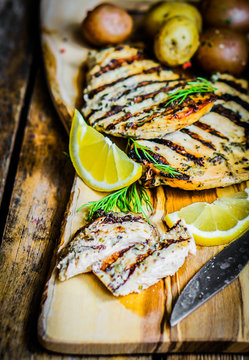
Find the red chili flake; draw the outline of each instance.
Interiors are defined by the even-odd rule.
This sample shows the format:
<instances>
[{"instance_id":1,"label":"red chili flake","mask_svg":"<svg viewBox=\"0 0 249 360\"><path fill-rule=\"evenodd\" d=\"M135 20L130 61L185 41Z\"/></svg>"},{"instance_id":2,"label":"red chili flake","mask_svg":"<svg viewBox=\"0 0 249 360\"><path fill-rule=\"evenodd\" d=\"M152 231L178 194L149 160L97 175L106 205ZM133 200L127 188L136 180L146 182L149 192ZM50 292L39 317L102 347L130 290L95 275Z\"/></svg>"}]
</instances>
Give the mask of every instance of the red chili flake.
<instances>
[{"instance_id":1,"label":"red chili flake","mask_svg":"<svg viewBox=\"0 0 249 360\"><path fill-rule=\"evenodd\" d=\"M66 50L67 49L64 48L60 49L60 53L62 53L62 54L66 52Z\"/></svg>"},{"instance_id":2,"label":"red chili flake","mask_svg":"<svg viewBox=\"0 0 249 360\"><path fill-rule=\"evenodd\" d=\"M182 69L186 69L192 66L192 63L191 62L187 62L185 63L184 63L182 67L184 68Z\"/></svg>"}]
</instances>

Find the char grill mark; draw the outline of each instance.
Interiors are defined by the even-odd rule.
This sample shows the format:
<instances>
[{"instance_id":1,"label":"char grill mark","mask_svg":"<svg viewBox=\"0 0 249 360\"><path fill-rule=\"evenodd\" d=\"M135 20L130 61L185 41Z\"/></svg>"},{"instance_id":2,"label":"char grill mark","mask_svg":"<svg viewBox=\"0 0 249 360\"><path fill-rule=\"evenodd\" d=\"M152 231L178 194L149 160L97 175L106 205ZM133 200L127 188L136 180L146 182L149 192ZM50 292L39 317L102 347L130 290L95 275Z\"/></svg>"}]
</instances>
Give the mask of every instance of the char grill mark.
<instances>
[{"instance_id":1,"label":"char grill mark","mask_svg":"<svg viewBox=\"0 0 249 360\"><path fill-rule=\"evenodd\" d=\"M181 119L194 113L198 111L209 103L213 101L213 96L209 96L204 102L196 101L196 95L191 98L186 98L180 105L176 106L172 103L166 105L168 101L167 100L161 103L157 103L154 105L141 111L132 114L132 113L128 112L123 116L114 121L105 128L108 132L116 127L114 126L121 123L131 118L134 118L143 114L143 113L147 113L151 111L155 108L159 108L159 110L154 112L151 116L146 116L138 122L134 121L125 125L125 128L136 129L141 126L154 120L158 116L165 116L169 117L173 119ZM94 126L100 119L96 119L92 125Z\"/></svg>"},{"instance_id":2,"label":"char grill mark","mask_svg":"<svg viewBox=\"0 0 249 360\"><path fill-rule=\"evenodd\" d=\"M101 67L100 70L91 75L92 80L93 79L98 77L105 73L119 68L125 64L132 64L134 61L139 60L145 59L145 55L143 52L139 51L138 50L137 54L128 58L124 58L116 59L111 60L108 65Z\"/></svg>"},{"instance_id":3,"label":"char grill mark","mask_svg":"<svg viewBox=\"0 0 249 360\"><path fill-rule=\"evenodd\" d=\"M179 83L179 79L174 79L176 80L172 80L177 82L177 84L171 87L168 86L168 81L165 81L166 85L159 89L153 92L146 94L138 95L133 98L133 102L136 103L140 103L147 99L152 98L158 94L163 91L170 91L174 90L183 85L185 84L180 82ZM152 82L155 83L157 82Z\"/></svg>"},{"instance_id":4,"label":"char grill mark","mask_svg":"<svg viewBox=\"0 0 249 360\"><path fill-rule=\"evenodd\" d=\"M148 158L146 157L144 153L141 149L137 149L137 150L139 154L139 159L134 149L133 149L131 150L130 150L129 154L128 154L130 158L139 160L140 159L144 164L149 162ZM152 152L154 151L147 150L147 151L152 158L154 159L157 164L167 165L169 164L167 160L162 156L158 153ZM153 164L152 162L151 164Z\"/></svg>"},{"instance_id":5,"label":"char grill mark","mask_svg":"<svg viewBox=\"0 0 249 360\"><path fill-rule=\"evenodd\" d=\"M225 94L220 95L219 98L220 99L224 100L225 101L232 101L242 106L245 110L249 111L249 103L244 100L238 96L225 93Z\"/></svg>"},{"instance_id":6,"label":"char grill mark","mask_svg":"<svg viewBox=\"0 0 249 360\"><path fill-rule=\"evenodd\" d=\"M128 268L124 268L124 270L122 273L122 278L120 275L119 279L120 280L116 283L112 281L108 285L107 287L111 289L112 291L116 291L117 290L127 282L136 269L140 264L143 261L155 251L155 249L153 248L148 248L148 250L143 254L138 255L134 260L134 262L130 264ZM115 263L117 259L121 260L122 262L122 257L125 253L131 249L132 248L129 248L125 250L127 251L120 252L116 258L112 261L106 265L102 266L101 268L102 272L103 270L109 272L113 271L113 265L115 268ZM115 270L114 273L115 275Z\"/></svg>"},{"instance_id":7,"label":"char grill mark","mask_svg":"<svg viewBox=\"0 0 249 360\"><path fill-rule=\"evenodd\" d=\"M241 120L241 116L237 110L236 112L230 109L225 108L223 105L220 104L218 105L213 106L212 111L213 112L215 112L227 118L233 122L237 125L244 128L245 129L247 134L248 134L249 130L249 123L242 121Z\"/></svg>"},{"instance_id":8,"label":"char grill mark","mask_svg":"<svg viewBox=\"0 0 249 360\"><path fill-rule=\"evenodd\" d=\"M215 146L211 142L204 139L198 134L193 132L186 128L180 130L181 132L186 134L190 136L192 138L198 141L204 145L205 146L209 148L209 149L216 150Z\"/></svg>"},{"instance_id":9,"label":"char grill mark","mask_svg":"<svg viewBox=\"0 0 249 360\"><path fill-rule=\"evenodd\" d=\"M172 141L164 139L153 139L153 142L160 144L164 144L163 145L168 147L172 150L181 155L187 158L200 166L204 166L203 163L203 157L197 157L194 155L188 152L184 147L174 143Z\"/></svg>"},{"instance_id":10,"label":"char grill mark","mask_svg":"<svg viewBox=\"0 0 249 360\"><path fill-rule=\"evenodd\" d=\"M116 114L117 114L122 111L125 106L119 106L115 105L111 107L110 111L106 112L103 116L97 119L92 123L95 124L98 122ZM88 121L93 113L90 113L87 118Z\"/></svg>"},{"instance_id":11,"label":"char grill mark","mask_svg":"<svg viewBox=\"0 0 249 360\"><path fill-rule=\"evenodd\" d=\"M133 245L130 246L120 251L116 252L112 254L103 261L101 268L102 271L110 271L112 264L125 253L130 250L133 246Z\"/></svg>"},{"instance_id":12,"label":"char grill mark","mask_svg":"<svg viewBox=\"0 0 249 360\"><path fill-rule=\"evenodd\" d=\"M141 263L149 257L153 255L153 253L160 252L161 250L166 248L173 244L181 243L187 240L180 236L177 240L173 239L167 239L166 241L158 243L151 247L144 253L137 256L132 263L129 264L129 267L126 267L122 273L122 277L119 277L119 281L115 282L111 281L107 287L115 292L127 282L135 271L135 270L141 266ZM129 251L137 245L133 246L129 248L125 251L123 251L118 254L107 263L109 264L105 264L101 267L101 271L114 272L115 275L115 262L119 259L122 263L122 258L128 250Z\"/></svg>"},{"instance_id":13,"label":"char grill mark","mask_svg":"<svg viewBox=\"0 0 249 360\"><path fill-rule=\"evenodd\" d=\"M200 121L196 121L194 124L194 125L207 132L210 133L210 134L226 140L228 141L229 139L225 136L207 124L204 123Z\"/></svg>"},{"instance_id":14,"label":"char grill mark","mask_svg":"<svg viewBox=\"0 0 249 360\"><path fill-rule=\"evenodd\" d=\"M166 80L168 81L162 80L145 80L138 83L134 88L132 87L127 89L117 97L110 98L110 101L115 101L121 98L122 96L127 95L134 91L138 88L148 86L146 85L150 85L160 83L168 83L173 81L175 82L180 80L178 79L173 79L171 80ZM160 89L157 91L160 92L164 87ZM103 97L99 98L102 99L102 98ZM135 100L133 99L132 99L133 101ZM166 85L165 87L167 87Z\"/></svg>"},{"instance_id":15,"label":"char grill mark","mask_svg":"<svg viewBox=\"0 0 249 360\"><path fill-rule=\"evenodd\" d=\"M154 107L158 107L160 111L155 111L150 117L146 116L142 118L137 122L127 123L125 127L126 129L130 128L135 130L146 123L150 123L152 121L158 116L166 116L170 119L181 119L189 116L194 113L198 111L209 103L213 101L213 97L210 96L206 101L201 102L196 100L192 98L186 98L180 105L176 105L173 103L171 103L166 106L167 101L163 102L164 103L154 105L154 106L144 110L141 112L133 115L135 116L140 115L144 112L148 112L154 108ZM159 107L166 107L165 108L165 110L161 111Z\"/></svg>"},{"instance_id":16,"label":"char grill mark","mask_svg":"<svg viewBox=\"0 0 249 360\"><path fill-rule=\"evenodd\" d=\"M111 87L128 79L136 76L141 75L155 73L161 73L159 72L163 70L163 67L161 66L158 66L147 69L144 69L143 71L129 75L125 77L120 78L110 83L105 84L94 89L90 91L88 96L90 100L91 99L98 93L104 90L109 87Z\"/></svg>"},{"instance_id":17,"label":"char grill mark","mask_svg":"<svg viewBox=\"0 0 249 360\"><path fill-rule=\"evenodd\" d=\"M234 81L222 78L219 78L218 81L219 82L225 83L226 84L238 91L242 93L243 94L248 94L248 93L247 89L243 88L242 85Z\"/></svg>"},{"instance_id":18,"label":"char grill mark","mask_svg":"<svg viewBox=\"0 0 249 360\"><path fill-rule=\"evenodd\" d=\"M142 261L146 259L149 255L151 255L153 251L150 248L147 253L138 257L137 258L135 263L127 269L124 270L124 275L126 275L122 277L122 282L120 281L115 287L115 283L111 282L108 286L112 291L116 291L128 281L128 280Z\"/></svg>"},{"instance_id":19,"label":"char grill mark","mask_svg":"<svg viewBox=\"0 0 249 360\"><path fill-rule=\"evenodd\" d=\"M236 112L230 109L226 108L222 105L221 104L217 104L213 106L211 111L223 116L229 119L237 124L240 123L241 117L241 116L237 110Z\"/></svg>"},{"instance_id":20,"label":"char grill mark","mask_svg":"<svg viewBox=\"0 0 249 360\"><path fill-rule=\"evenodd\" d=\"M181 173L178 169L178 173L172 175L169 173L159 170L154 167L155 163L149 161L141 150L138 149L139 156L139 159L136 153L133 149L129 151L128 156L132 159L144 164L144 165L149 167L153 169L153 171L157 171L161 174L159 175L169 178L176 178L179 180L188 180L189 176L185 174ZM157 164L168 165L169 165L169 162L162 156L158 153L153 152L148 150L148 152L152 158L156 161Z\"/></svg>"},{"instance_id":21,"label":"char grill mark","mask_svg":"<svg viewBox=\"0 0 249 360\"><path fill-rule=\"evenodd\" d=\"M141 95L136 96L134 99L127 99L135 103L140 103L149 98L152 98L163 90L166 91L170 91L182 85L179 83L172 87L169 87L168 84L164 86L158 90L147 94ZM130 115L129 117L124 116L112 122L106 129L110 129L114 128L114 125L121 123L131 117L139 116L140 115L144 112L148 112L159 105L161 104L156 104L144 110L133 114L129 113ZM120 106L119 109L109 111L105 114L99 118L96 119L93 123L93 125L97 124L98 122L103 120L122 111L127 105L123 105L125 106ZM120 97L127 94L137 89L131 88L133 89L127 89ZM151 119L153 119L156 114L161 113L159 112L158 112L153 115L147 122L151 121ZM141 83L140 83L135 87L137 88L142 86L145 81ZM157 83L157 81L151 81L152 84ZM139 124L133 124L135 127ZM171 80L174 81L178 81L178 79L174 79L176 80ZM114 99L110 99L111 102ZM143 84L141 85L139 86L139 84ZM165 80L164 83L166 82ZM88 118L89 120L89 115Z\"/></svg>"},{"instance_id":22,"label":"char grill mark","mask_svg":"<svg viewBox=\"0 0 249 360\"><path fill-rule=\"evenodd\" d=\"M109 99L110 102L115 101L116 101L122 97L122 96L127 95L134 91L138 88L149 85L158 83L162 83L167 84L158 90L148 94L136 96L134 99L128 99L134 101L134 103L138 103L143 101L156 95L159 93L163 90L171 90L175 88L176 87L181 86L178 84L173 87L169 87L167 83L175 81L173 82L179 81L179 79L173 79L171 80L166 80L168 81L163 80L159 80L155 81L151 80L143 81L137 84L135 88L130 88L123 91L118 97L114 97ZM117 106L116 105L112 106L110 111L107 112L102 116L94 121L94 125L96 123L120 112L127 106L125 105L121 106ZM87 115L87 120L89 120L92 115L99 110L92 110L88 116Z\"/></svg>"},{"instance_id":23,"label":"char grill mark","mask_svg":"<svg viewBox=\"0 0 249 360\"><path fill-rule=\"evenodd\" d=\"M125 222L137 222L141 220L143 221L143 219L141 216L137 216L129 214L126 214L128 215L122 217L118 216L111 212L110 212L108 213L107 213L103 222L103 223L110 224L121 224Z\"/></svg>"}]
</instances>

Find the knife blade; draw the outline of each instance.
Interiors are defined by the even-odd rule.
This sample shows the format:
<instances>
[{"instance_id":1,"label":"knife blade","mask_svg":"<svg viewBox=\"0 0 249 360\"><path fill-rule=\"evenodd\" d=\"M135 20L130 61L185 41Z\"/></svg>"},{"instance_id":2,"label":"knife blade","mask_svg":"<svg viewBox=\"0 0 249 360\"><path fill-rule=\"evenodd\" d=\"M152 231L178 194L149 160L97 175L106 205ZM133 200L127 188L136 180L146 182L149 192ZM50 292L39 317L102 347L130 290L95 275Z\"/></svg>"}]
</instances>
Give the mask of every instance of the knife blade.
<instances>
[{"instance_id":1,"label":"knife blade","mask_svg":"<svg viewBox=\"0 0 249 360\"><path fill-rule=\"evenodd\" d=\"M175 325L191 313L209 299L236 279L243 268L245 267L249 260L249 230L239 238L231 243L215 256L206 263L192 278L185 287L178 298L171 314L170 322L171 326Z\"/></svg>"}]
</instances>

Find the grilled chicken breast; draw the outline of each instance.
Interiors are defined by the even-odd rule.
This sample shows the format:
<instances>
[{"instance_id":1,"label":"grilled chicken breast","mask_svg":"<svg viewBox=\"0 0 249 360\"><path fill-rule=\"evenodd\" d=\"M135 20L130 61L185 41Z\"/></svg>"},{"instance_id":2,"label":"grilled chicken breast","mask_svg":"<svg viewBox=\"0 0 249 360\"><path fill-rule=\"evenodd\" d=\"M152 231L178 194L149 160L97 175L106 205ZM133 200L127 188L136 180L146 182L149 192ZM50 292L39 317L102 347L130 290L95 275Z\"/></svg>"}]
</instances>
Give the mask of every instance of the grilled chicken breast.
<instances>
[{"instance_id":1,"label":"grilled chicken breast","mask_svg":"<svg viewBox=\"0 0 249 360\"><path fill-rule=\"evenodd\" d=\"M138 293L154 284L163 278L169 275L173 275L183 264L189 252L195 255L195 243L193 238L188 231L184 223L181 220L165 234L161 236L159 241L148 240L142 243L132 245L121 251L115 253L101 261L95 263L92 268L94 273L115 296L126 295L132 293Z\"/></svg>"},{"instance_id":2,"label":"grilled chicken breast","mask_svg":"<svg viewBox=\"0 0 249 360\"><path fill-rule=\"evenodd\" d=\"M162 138L167 134L193 123L210 110L215 99L213 94L209 93L194 94L188 97L179 107L172 104L167 104L169 95L174 91L186 88L188 80L182 78L173 71L146 57L143 49L126 45L122 45L90 53L88 60L87 86L84 91L84 99L85 105L82 110L85 119L98 130L105 133L121 137L130 137L142 139Z\"/></svg>"},{"instance_id":3,"label":"grilled chicken breast","mask_svg":"<svg viewBox=\"0 0 249 360\"><path fill-rule=\"evenodd\" d=\"M137 243L140 243L148 240L155 241L158 237L156 229L151 225L140 214L126 213L116 213L110 212L94 221L89 225L82 228L77 231L73 238L67 246L63 248L59 256L59 261L57 266L59 270L59 280L65 280L79 274L90 271L93 263L114 253L122 250Z\"/></svg>"},{"instance_id":4,"label":"grilled chicken breast","mask_svg":"<svg viewBox=\"0 0 249 360\"><path fill-rule=\"evenodd\" d=\"M166 136L162 139L144 140L137 140L138 143L147 147L157 154L150 153L159 163L168 164L179 172L174 176L165 173L155 168L152 161L149 161L141 155L142 159L138 159L134 150L130 150L130 157L138 161L143 162L147 169L142 179L143 184L147 187L152 187L160 185L168 185L188 190L195 190L222 187L241 182L249 179L249 98L247 94L247 82L243 80L239 80L229 75L223 74L217 74L215 80L216 93L218 97L209 113L204 116L193 124Z\"/></svg>"}]
</instances>

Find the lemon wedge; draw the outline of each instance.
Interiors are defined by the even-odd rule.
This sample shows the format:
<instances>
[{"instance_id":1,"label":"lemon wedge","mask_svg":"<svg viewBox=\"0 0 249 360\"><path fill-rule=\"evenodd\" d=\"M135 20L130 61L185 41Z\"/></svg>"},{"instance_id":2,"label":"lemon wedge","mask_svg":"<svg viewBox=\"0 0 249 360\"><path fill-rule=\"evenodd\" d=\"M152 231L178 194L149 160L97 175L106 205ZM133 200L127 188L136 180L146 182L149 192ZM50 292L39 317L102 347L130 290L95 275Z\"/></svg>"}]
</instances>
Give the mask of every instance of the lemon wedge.
<instances>
[{"instance_id":1,"label":"lemon wedge","mask_svg":"<svg viewBox=\"0 0 249 360\"><path fill-rule=\"evenodd\" d=\"M228 243L240 236L244 232L249 228L249 187L245 191L239 192L227 197L219 198L210 204L205 202L197 202L183 208L179 211L166 215L166 222L170 227L182 217L188 225L189 230L191 231L195 239L196 244L206 246L219 245Z\"/></svg>"},{"instance_id":2,"label":"lemon wedge","mask_svg":"<svg viewBox=\"0 0 249 360\"><path fill-rule=\"evenodd\" d=\"M140 178L142 174L142 166L132 160L109 139L90 126L87 125L79 111L75 110L70 132L69 147L70 158L77 173L88 186L99 191L113 191L128 186Z\"/></svg>"}]
</instances>

